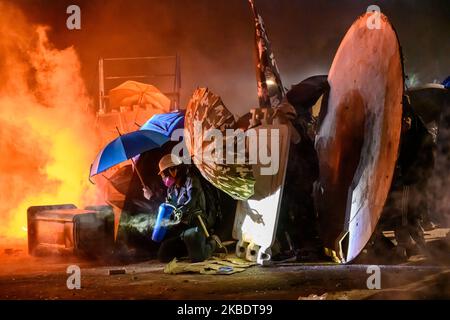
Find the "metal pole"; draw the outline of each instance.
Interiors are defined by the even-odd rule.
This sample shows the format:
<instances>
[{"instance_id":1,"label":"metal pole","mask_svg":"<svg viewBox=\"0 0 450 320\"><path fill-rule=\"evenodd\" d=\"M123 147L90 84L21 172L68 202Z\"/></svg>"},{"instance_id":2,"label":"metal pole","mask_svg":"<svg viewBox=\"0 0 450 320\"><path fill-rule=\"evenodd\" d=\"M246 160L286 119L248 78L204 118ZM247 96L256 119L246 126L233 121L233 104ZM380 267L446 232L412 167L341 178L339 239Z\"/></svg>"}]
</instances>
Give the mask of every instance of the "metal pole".
<instances>
[{"instance_id":1,"label":"metal pole","mask_svg":"<svg viewBox=\"0 0 450 320\"><path fill-rule=\"evenodd\" d=\"M101 114L105 113L104 98L104 63L103 58L100 58L98 68L99 66L99 113Z\"/></svg>"},{"instance_id":2,"label":"metal pole","mask_svg":"<svg viewBox=\"0 0 450 320\"><path fill-rule=\"evenodd\" d=\"M157 60L168 59L172 59L176 56L170 55L172 56L153 56L135 57L131 57L113 58L106 58L102 60L109 61L120 61L139 60Z\"/></svg>"},{"instance_id":3,"label":"metal pole","mask_svg":"<svg viewBox=\"0 0 450 320\"><path fill-rule=\"evenodd\" d=\"M133 158L130 158L131 161L133 166L143 187L146 188L146 186L144 182L140 172L139 171ZM116 129L120 137L122 136L122 135L118 127L116 127Z\"/></svg>"},{"instance_id":4,"label":"metal pole","mask_svg":"<svg viewBox=\"0 0 450 320\"><path fill-rule=\"evenodd\" d=\"M181 109L180 100L181 79L181 60L179 55L177 53L177 62L178 60L177 69L177 109Z\"/></svg>"},{"instance_id":5,"label":"metal pole","mask_svg":"<svg viewBox=\"0 0 450 320\"><path fill-rule=\"evenodd\" d=\"M174 93L174 99L171 100L171 111L176 110L178 106L176 95L177 90L177 86L178 78L177 80L178 74L178 55L176 55L175 58L175 71L173 84L173 88L172 92Z\"/></svg>"}]
</instances>

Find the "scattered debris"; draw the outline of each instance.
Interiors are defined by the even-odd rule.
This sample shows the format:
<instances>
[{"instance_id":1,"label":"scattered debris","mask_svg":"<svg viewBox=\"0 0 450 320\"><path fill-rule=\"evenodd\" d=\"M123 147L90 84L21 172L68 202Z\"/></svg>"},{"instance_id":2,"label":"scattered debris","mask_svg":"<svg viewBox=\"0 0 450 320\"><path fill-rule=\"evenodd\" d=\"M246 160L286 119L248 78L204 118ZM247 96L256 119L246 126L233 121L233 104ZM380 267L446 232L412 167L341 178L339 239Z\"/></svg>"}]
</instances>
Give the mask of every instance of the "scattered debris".
<instances>
[{"instance_id":1,"label":"scattered debris","mask_svg":"<svg viewBox=\"0 0 450 320\"><path fill-rule=\"evenodd\" d=\"M124 269L111 269L108 271L108 275L117 275L126 274L126 270Z\"/></svg>"},{"instance_id":2,"label":"scattered debris","mask_svg":"<svg viewBox=\"0 0 450 320\"><path fill-rule=\"evenodd\" d=\"M299 296L298 300L326 300L328 295L328 293L325 293L321 295L320 296L315 294L311 294L306 297Z\"/></svg>"},{"instance_id":3,"label":"scattered debris","mask_svg":"<svg viewBox=\"0 0 450 320\"><path fill-rule=\"evenodd\" d=\"M14 255L19 253L23 251L20 249L5 248L4 250L4 254L9 255Z\"/></svg>"},{"instance_id":4,"label":"scattered debris","mask_svg":"<svg viewBox=\"0 0 450 320\"><path fill-rule=\"evenodd\" d=\"M227 275L236 273L241 272L254 265L255 263L246 261L232 256L228 256L224 258L213 257L214 258L201 262L196 263L180 262L175 258L169 263L168 263L164 269L164 273L171 274L188 273L188 272L212 275Z\"/></svg>"}]
</instances>

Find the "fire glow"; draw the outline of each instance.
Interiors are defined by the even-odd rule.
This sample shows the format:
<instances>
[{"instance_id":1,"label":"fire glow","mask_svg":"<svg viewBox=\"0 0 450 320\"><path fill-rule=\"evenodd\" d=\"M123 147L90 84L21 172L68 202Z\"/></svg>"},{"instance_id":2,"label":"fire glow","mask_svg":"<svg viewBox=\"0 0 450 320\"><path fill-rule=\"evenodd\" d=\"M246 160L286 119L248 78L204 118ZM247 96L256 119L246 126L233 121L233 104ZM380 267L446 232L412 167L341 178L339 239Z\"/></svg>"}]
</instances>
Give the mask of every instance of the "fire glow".
<instances>
[{"instance_id":1,"label":"fire glow","mask_svg":"<svg viewBox=\"0 0 450 320\"><path fill-rule=\"evenodd\" d=\"M96 188L88 182L89 166L99 148L97 136L94 129L94 116L91 99L87 95L86 89L80 74L80 63L74 48L70 47L63 50L55 49L47 38L47 28L31 25L18 9L0 2L0 73L1 77L0 90L0 217L0 241L7 239L20 239L26 237L26 213L29 206L47 204L72 203L79 206L97 202Z\"/></svg>"}]
</instances>

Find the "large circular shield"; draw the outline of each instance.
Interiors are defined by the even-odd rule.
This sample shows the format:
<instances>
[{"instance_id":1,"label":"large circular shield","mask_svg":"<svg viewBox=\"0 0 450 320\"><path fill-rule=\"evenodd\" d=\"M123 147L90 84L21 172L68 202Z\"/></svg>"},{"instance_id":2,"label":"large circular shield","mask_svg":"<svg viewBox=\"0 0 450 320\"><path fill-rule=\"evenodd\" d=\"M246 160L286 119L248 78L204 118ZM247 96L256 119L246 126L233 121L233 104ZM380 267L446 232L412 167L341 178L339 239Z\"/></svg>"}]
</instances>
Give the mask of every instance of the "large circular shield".
<instances>
[{"instance_id":1,"label":"large circular shield","mask_svg":"<svg viewBox=\"0 0 450 320\"><path fill-rule=\"evenodd\" d=\"M319 217L319 229L328 252L341 262L349 262L359 254L373 233L380 216L390 188L398 152L401 128L402 100L404 85L401 52L396 33L386 17L381 14L374 17L372 13L367 13L356 20L346 34L339 47L330 70L328 78L330 89L323 120L316 140L316 144L320 165L320 177L315 189L315 196ZM372 20L380 18L376 23Z\"/></svg>"}]
</instances>

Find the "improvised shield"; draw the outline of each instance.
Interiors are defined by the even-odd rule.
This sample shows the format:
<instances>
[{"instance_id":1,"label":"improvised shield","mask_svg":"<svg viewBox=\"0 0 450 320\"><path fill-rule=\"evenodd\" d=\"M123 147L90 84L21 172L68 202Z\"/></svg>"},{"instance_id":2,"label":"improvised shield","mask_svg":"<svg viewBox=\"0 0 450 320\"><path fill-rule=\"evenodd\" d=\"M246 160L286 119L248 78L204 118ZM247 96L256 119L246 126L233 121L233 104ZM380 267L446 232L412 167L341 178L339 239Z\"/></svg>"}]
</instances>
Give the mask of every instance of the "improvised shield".
<instances>
[{"instance_id":1,"label":"improvised shield","mask_svg":"<svg viewBox=\"0 0 450 320\"><path fill-rule=\"evenodd\" d=\"M226 161L228 152L233 160L237 160L238 140L230 132L235 132L234 130L236 123L234 118L230 111L224 105L220 97L216 95L207 88L198 88L194 92L188 104L185 117L184 140L188 151L194 163L204 178L217 188L228 194L233 198L239 200L245 200L253 195L255 180L253 174L252 167L245 163L245 154L242 161L233 161L230 163Z\"/></svg>"},{"instance_id":2,"label":"improvised shield","mask_svg":"<svg viewBox=\"0 0 450 320\"><path fill-rule=\"evenodd\" d=\"M319 229L325 246L333 257L340 262L349 262L359 254L373 233L381 213L389 191L397 157L401 129L402 101L404 86L401 51L396 33L385 15L379 14L380 22L376 29L372 23L374 13L367 13L356 20L346 34L339 47L330 70L328 80L330 87L326 112L316 139L316 148L318 153L320 169L320 177L315 189L315 197L319 218Z\"/></svg>"}]
</instances>

